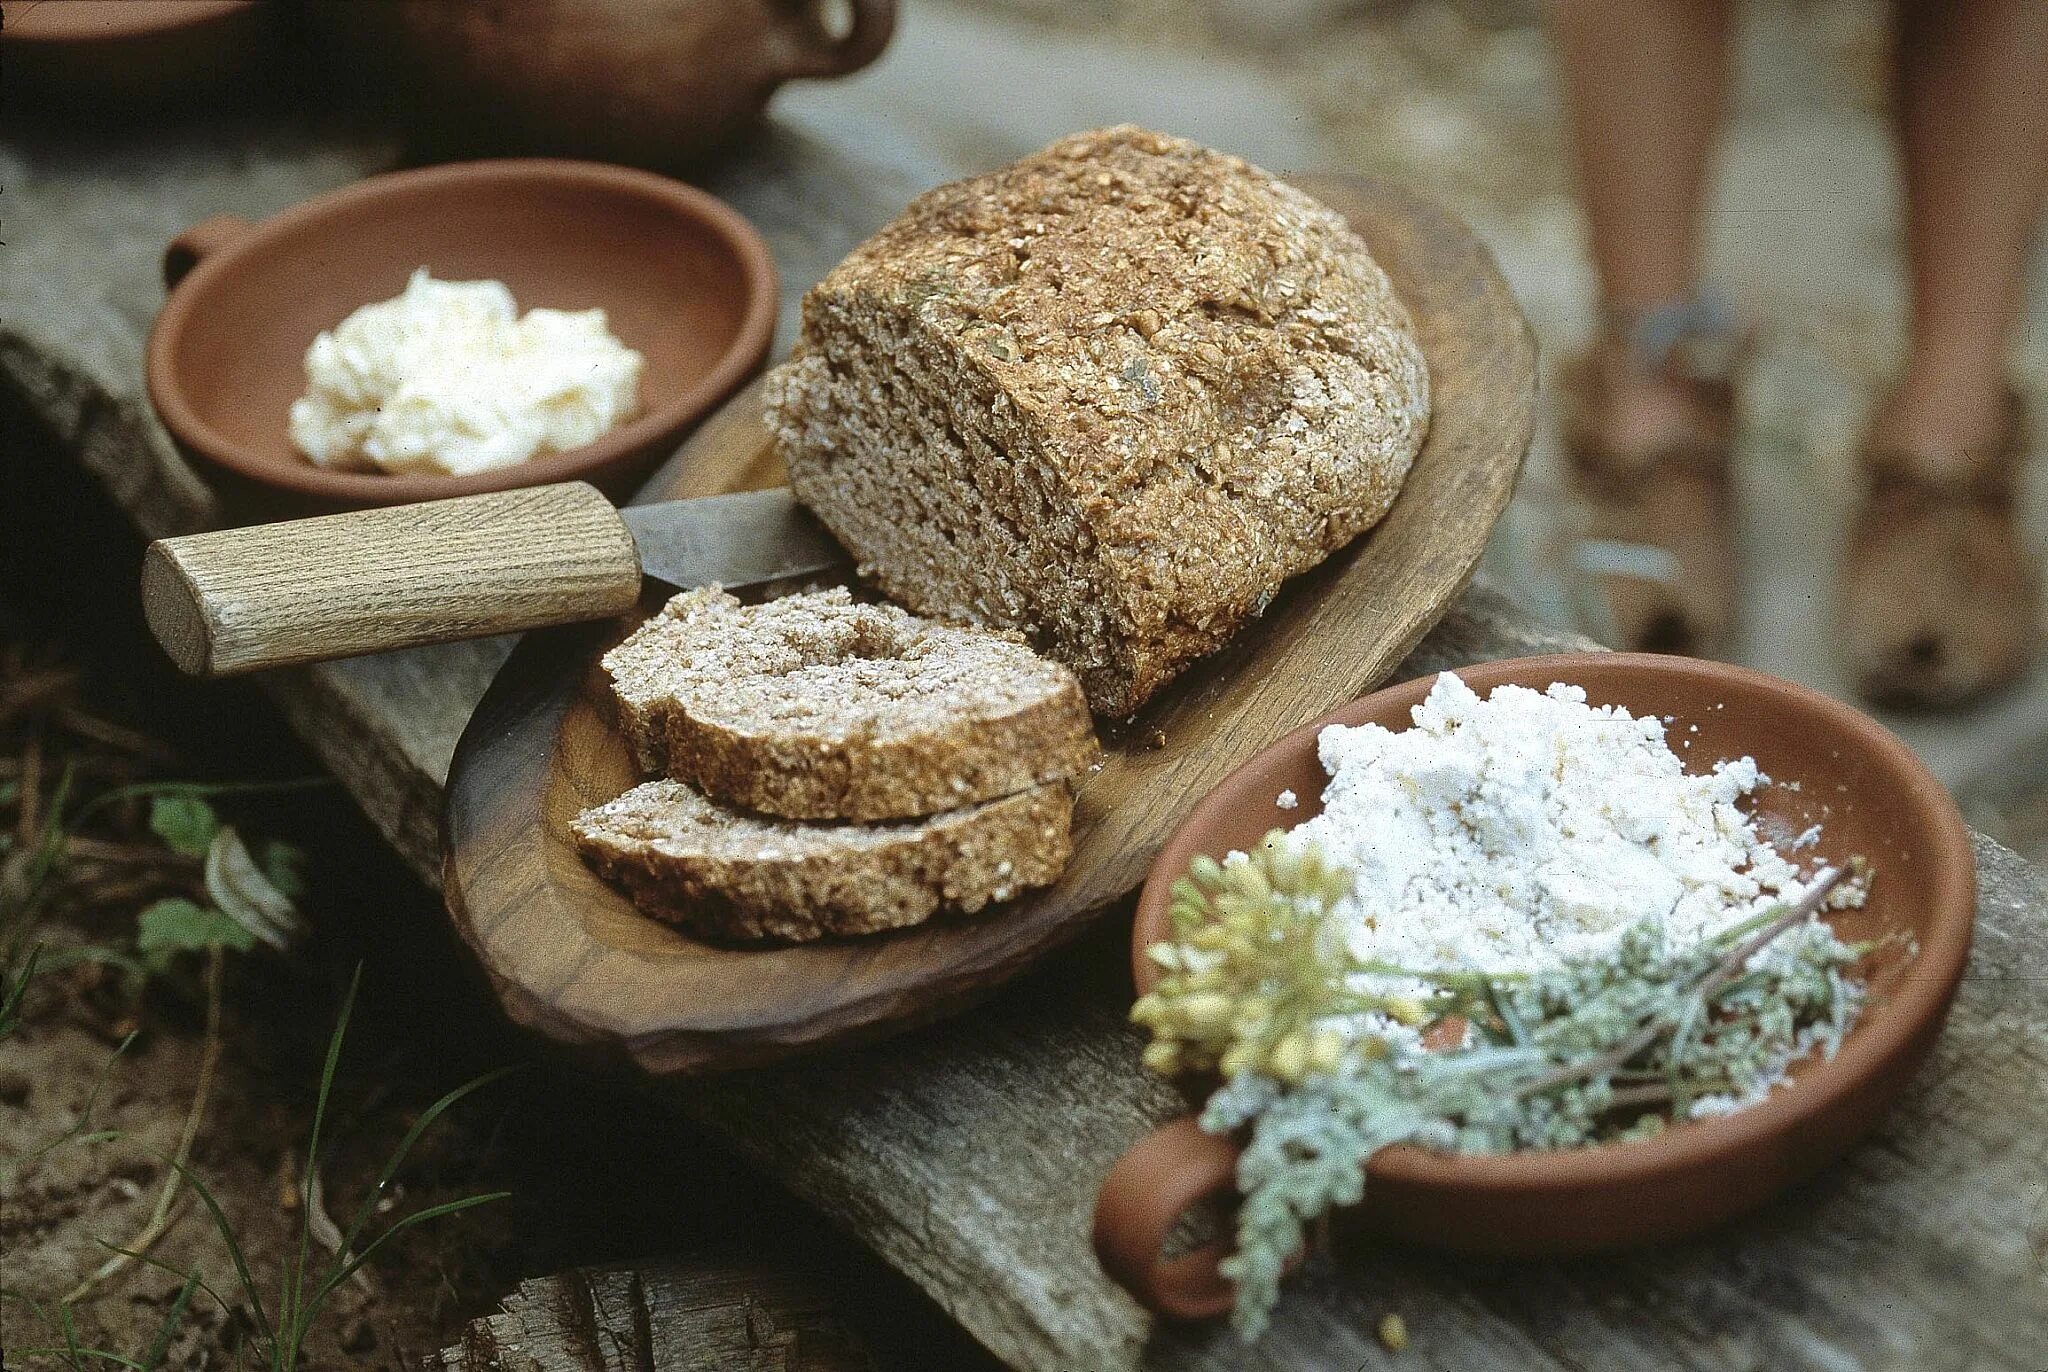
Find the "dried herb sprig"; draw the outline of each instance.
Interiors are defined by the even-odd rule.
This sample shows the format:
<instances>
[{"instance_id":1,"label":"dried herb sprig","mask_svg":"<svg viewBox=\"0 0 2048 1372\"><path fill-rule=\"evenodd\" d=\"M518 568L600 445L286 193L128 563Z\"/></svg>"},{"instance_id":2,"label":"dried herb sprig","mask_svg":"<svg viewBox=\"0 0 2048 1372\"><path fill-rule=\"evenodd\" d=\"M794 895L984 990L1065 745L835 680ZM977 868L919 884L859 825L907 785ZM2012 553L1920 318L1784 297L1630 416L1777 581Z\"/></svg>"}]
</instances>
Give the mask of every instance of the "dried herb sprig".
<instances>
[{"instance_id":1,"label":"dried herb sprig","mask_svg":"<svg viewBox=\"0 0 2048 1372\"><path fill-rule=\"evenodd\" d=\"M1345 1050L1344 1036L1325 1023L1336 1016L1383 1008L1386 998L1356 995L1331 973L1345 957L1328 909L1352 891L1349 871L1328 864L1313 849L1298 851L1276 829L1245 859L1225 865L1203 855L1174 886L1170 916L1177 941L1154 945L1147 954L1163 971L1159 985L1134 1005L1131 1018L1154 1033L1143 1060L1160 1073L1219 1070L1226 1076L1257 1070L1285 1082L1336 1069Z\"/></svg>"},{"instance_id":2,"label":"dried herb sprig","mask_svg":"<svg viewBox=\"0 0 2048 1372\"><path fill-rule=\"evenodd\" d=\"M1815 916L1847 873L1834 868L1817 874L1803 899L1696 942L1674 946L1656 921L1632 926L1609 956L1571 960L1553 971L1517 976L1412 969L1353 960L1328 915L1349 881L1314 855L1271 837L1243 861L1199 864L1175 894L1175 941L1152 951L1166 975L1132 1013L1155 1034L1146 1062L1164 1071L1221 1069L1227 1079L1203 1112L1203 1127L1220 1134L1251 1127L1239 1168L1238 1245L1223 1269L1238 1287L1235 1321L1247 1339L1264 1330L1285 1266L1318 1216L1363 1198L1366 1164L1379 1149L1404 1141L1463 1154L1558 1148L1645 1135L1715 1099L1730 1106L1765 1091L1789 1061L1817 1047L1831 1056L1853 1019L1861 991L1847 971L1868 949L1843 943ZM1441 1053L1344 1034L1339 1025L1364 1011L1378 1011L1425 1030L1463 1026L1462 1045ZM1358 990L1359 972L1399 977L1430 986L1428 1002Z\"/></svg>"}]
</instances>

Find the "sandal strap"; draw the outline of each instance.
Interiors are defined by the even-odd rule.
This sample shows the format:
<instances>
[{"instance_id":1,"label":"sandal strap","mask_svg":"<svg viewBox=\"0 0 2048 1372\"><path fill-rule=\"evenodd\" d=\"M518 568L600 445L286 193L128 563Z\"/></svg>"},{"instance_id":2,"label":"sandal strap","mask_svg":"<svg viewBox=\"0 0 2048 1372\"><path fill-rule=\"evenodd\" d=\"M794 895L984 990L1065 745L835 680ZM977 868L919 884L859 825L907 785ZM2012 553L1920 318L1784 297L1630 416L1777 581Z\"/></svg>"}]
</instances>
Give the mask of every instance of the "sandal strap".
<instances>
[{"instance_id":1,"label":"sandal strap","mask_svg":"<svg viewBox=\"0 0 2048 1372\"><path fill-rule=\"evenodd\" d=\"M2007 388L2002 430L1998 441L1985 450L1965 455L1967 459L1950 470L1933 470L1904 450L1867 443L1861 461L1873 497L1897 495L1928 503L1983 505L1998 510L2010 510L2016 499L2017 478L2027 426L2024 402L2015 390Z\"/></svg>"},{"instance_id":2,"label":"sandal strap","mask_svg":"<svg viewBox=\"0 0 2048 1372\"><path fill-rule=\"evenodd\" d=\"M1743 350L1742 332L1734 307L1724 291L1704 286L1691 295L1644 308L1628 308L1608 304L1601 307L1604 334L1621 345L1632 368L1645 374L1727 377Z\"/></svg>"},{"instance_id":3,"label":"sandal strap","mask_svg":"<svg viewBox=\"0 0 2048 1372\"><path fill-rule=\"evenodd\" d=\"M1586 492L1614 499L1636 497L1660 475L1691 475L1713 488L1716 499L1725 499L1732 486L1729 446L1702 439L1671 443L1647 453L1624 458L1605 449L1582 443L1569 444L1566 451L1572 470Z\"/></svg>"},{"instance_id":4,"label":"sandal strap","mask_svg":"<svg viewBox=\"0 0 2048 1372\"><path fill-rule=\"evenodd\" d=\"M1601 338L1567 370L1564 380L1565 447L1573 470L1594 488L1619 498L1654 473L1684 472L1725 484L1734 424L1735 394L1732 376L1747 344L1732 307L1721 292L1704 289L1695 294L1647 308L1603 306ZM1673 441L1649 451L1623 451L1611 445L1601 423L1606 391L1617 373L1653 377L1687 390L1699 419Z\"/></svg>"}]
</instances>

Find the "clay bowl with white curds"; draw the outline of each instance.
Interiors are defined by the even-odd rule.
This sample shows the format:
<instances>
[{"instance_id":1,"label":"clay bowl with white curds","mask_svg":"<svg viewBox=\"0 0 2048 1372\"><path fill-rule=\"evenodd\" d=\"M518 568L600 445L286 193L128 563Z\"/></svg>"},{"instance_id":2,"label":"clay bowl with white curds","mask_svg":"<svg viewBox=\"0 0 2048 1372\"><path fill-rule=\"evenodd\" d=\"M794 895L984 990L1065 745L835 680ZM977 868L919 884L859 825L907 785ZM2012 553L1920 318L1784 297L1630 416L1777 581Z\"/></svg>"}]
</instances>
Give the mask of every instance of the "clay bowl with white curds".
<instances>
[{"instance_id":1,"label":"clay bowl with white curds","mask_svg":"<svg viewBox=\"0 0 2048 1372\"><path fill-rule=\"evenodd\" d=\"M582 480L624 500L687 433L761 366L772 334L778 291L773 259L758 232L733 209L699 189L650 173L583 161L508 159L437 166L373 177L257 221L220 215L190 228L169 246L163 263L168 295L147 343L146 376L150 400L180 449L227 501L232 514L271 519ZM397 297L420 267L442 281L496 280L508 286L520 309L604 310L613 335L642 358L637 413L584 446L464 475L324 469L295 448L289 427L292 404L307 390L307 348L360 307Z\"/></svg>"},{"instance_id":2,"label":"clay bowl with white curds","mask_svg":"<svg viewBox=\"0 0 2048 1372\"><path fill-rule=\"evenodd\" d=\"M1584 687L1590 705L1621 705L1639 717L1669 718L1667 729L1689 771L1707 771L1717 760L1751 756L1773 781L1754 796L1759 831L1797 835L1820 823L1818 844L1797 854L1803 864L1867 861L1872 878L1864 906L1828 912L1828 921L1846 942L1878 941L1857 969L1869 992L1861 1014L1831 1060L1810 1056L1791 1066L1791 1085L1738 1112L1674 1124L1649 1139L1554 1151L1471 1157L1396 1145L1373 1155L1355 1228L1465 1254L1555 1256L1672 1241L1750 1210L1832 1162L1867 1131L1927 1056L1941 1028L1968 956L1977 898L1970 834L1947 791L1897 737L1854 709L1806 688L1740 667L1661 655L1590 653L1511 659L1457 672L1478 695L1510 682L1540 690L1560 681ZM1153 1311L1190 1319L1228 1311L1234 1292L1216 1268L1228 1249L1220 1242L1166 1260L1161 1250L1189 1207L1233 1194L1238 1142L1205 1133L1186 1116L1137 1141L1103 1181L1095 1217L1095 1245L1106 1270ZM1203 800L1160 852L1140 896L1131 943L1135 989L1147 993L1163 974L1146 950L1170 938L1170 889L1196 856L1251 850L1270 830L1292 828L1319 813L1324 782L1316 736L1332 723L1403 729L1435 681L1424 677L1370 695L1288 734L1243 765ZM1288 790L1300 799L1293 809L1276 802Z\"/></svg>"}]
</instances>

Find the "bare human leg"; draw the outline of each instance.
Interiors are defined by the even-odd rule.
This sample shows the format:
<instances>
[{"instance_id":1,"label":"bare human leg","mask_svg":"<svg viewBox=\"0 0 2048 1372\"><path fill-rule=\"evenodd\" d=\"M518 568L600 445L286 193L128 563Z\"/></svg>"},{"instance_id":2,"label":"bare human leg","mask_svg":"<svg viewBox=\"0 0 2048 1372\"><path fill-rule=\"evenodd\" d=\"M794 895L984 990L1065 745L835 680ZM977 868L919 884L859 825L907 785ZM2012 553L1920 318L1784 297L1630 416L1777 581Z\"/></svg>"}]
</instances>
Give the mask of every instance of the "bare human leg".
<instances>
[{"instance_id":1,"label":"bare human leg","mask_svg":"<svg viewBox=\"0 0 2048 1372\"><path fill-rule=\"evenodd\" d=\"M1699 288L1700 223L1707 176L1726 107L1733 6L1726 0L1555 0L1550 24L1562 64L1587 226L1604 305L1611 315L1637 316L1694 298ZM1655 375L1617 376L1610 419L1615 446L1632 452L1653 449L1687 426L1687 396Z\"/></svg>"},{"instance_id":2,"label":"bare human leg","mask_svg":"<svg viewBox=\"0 0 2048 1372\"><path fill-rule=\"evenodd\" d=\"M1995 446L2002 435L2007 352L2023 305L2023 277L2029 245L2048 186L2048 4L2038 0L1909 0L1901 5L1896 42L1898 137L1905 173L1908 242L1912 280L1911 340L1907 365L1881 416L1888 444L1941 470Z\"/></svg>"},{"instance_id":3,"label":"bare human leg","mask_svg":"<svg viewBox=\"0 0 2048 1372\"><path fill-rule=\"evenodd\" d=\"M1907 0L1899 6L1896 102L1905 175L1912 303L1908 357L1900 377L1873 417L1867 444L1868 489L1852 530L1843 585L1843 644L1862 691L1883 702L1924 706L1955 704L2022 673L2039 639L2039 578L2013 517L2013 478L2025 439L2023 418L2005 383L2006 355L2022 309L2025 259L2048 185L2048 4L2040 0Z\"/></svg>"},{"instance_id":4,"label":"bare human leg","mask_svg":"<svg viewBox=\"0 0 2048 1372\"><path fill-rule=\"evenodd\" d=\"M1655 551L1666 566L1662 573L1608 572L1597 579L1619 645L1679 652L1713 652L1730 628L1734 593L1727 469L1734 399L1725 375L1702 372L1700 345L1732 331L1701 310L1699 280L1700 221L1707 176L1726 102L1733 5L1720 0L1554 0L1550 19L1563 71L1592 250L1602 292L1603 335L1566 383L1566 430L1574 481L1589 510L1593 540Z\"/></svg>"}]
</instances>

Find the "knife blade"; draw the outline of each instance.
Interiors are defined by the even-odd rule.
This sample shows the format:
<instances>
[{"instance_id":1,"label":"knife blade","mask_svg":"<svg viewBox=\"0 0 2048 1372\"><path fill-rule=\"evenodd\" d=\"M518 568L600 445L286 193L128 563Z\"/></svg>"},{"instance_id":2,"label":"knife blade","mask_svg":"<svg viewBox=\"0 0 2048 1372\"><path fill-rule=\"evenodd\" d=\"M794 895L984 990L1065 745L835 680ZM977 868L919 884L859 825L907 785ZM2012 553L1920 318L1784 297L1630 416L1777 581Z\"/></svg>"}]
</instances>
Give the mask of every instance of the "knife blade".
<instances>
[{"instance_id":1,"label":"knife blade","mask_svg":"<svg viewBox=\"0 0 2048 1372\"><path fill-rule=\"evenodd\" d=\"M643 573L682 590L717 584L733 588L820 572L847 563L848 554L786 488L772 489L624 507L618 513L634 539Z\"/></svg>"},{"instance_id":2,"label":"knife blade","mask_svg":"<svg viewBox=\"0 0 2048 1372\"><path fill-rule=\"evenodd\" d=\"M141 587L147 621L173 660L192 675L218 676L622 615L641 601L644 576L683 590L713 584L736 587L827 571L849 558L785 488L617 508L602 493L584 483L564 483L372 509L159 540L145 554Z\"/></svg>"}]
</instances>

